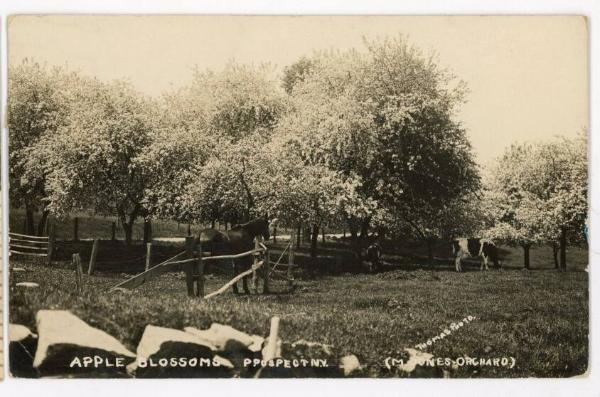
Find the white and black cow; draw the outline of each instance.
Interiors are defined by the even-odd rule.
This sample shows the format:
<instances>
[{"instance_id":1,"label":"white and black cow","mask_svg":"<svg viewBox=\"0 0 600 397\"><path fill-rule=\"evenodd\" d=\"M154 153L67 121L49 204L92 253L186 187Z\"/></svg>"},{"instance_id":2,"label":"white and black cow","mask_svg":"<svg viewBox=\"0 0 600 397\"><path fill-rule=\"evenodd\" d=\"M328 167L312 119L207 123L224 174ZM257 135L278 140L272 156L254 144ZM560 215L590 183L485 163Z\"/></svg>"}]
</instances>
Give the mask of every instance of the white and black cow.
<instances>
[{"instance_id":1,"label":"white and black cow","mask_svg":"<svg viewBox=\"0 0 600 397\"><path fill-rule=\"evenodd\" d=\"M462 271L461 260L468 257L474 258L476 257L480 257L483 259L479 270L488 269L488 261L491 260L497 268L501 265L498 259L498 254L496 245L491 240L476 238L460 238L453 241L453 252L455 259L456 272Z\"/></svg>"}]
</instances>

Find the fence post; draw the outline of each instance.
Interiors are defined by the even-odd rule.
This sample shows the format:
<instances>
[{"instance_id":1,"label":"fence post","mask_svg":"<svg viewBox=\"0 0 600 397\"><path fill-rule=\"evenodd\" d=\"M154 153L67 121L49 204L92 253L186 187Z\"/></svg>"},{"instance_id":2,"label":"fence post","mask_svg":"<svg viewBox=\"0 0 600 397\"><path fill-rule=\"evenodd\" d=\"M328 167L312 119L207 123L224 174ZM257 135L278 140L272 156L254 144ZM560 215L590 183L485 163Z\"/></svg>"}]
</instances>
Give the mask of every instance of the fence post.
<instances>
[{"instance_id":1,"label":"fence post","mask_svg":"<svg viewBox=\"0 0 600 397\"><path fill-rule=\"evenodd\" d=\"M52 258L54 250L55 240L55 227L54 223L50 226L48 238L48 242L47 257L48 265L51 265Z\"/></svg>"},{"instance_id":2,"label":"fence post","mask_svg":"<svg viewBox=\"0 0 600 397\"><path fill-rule=\"evenodd\" d=\"M111 228L111 241L115 241L116 239L116 222L114 221L112 221Z\"/></svg>"},{"instance_id":3,"label":"fence post","mask_svg":"<svg viewBox=\"0 0 600 397\"><path fill-rule=\"evenodd\" d=\"M259 261L258 257L258 253L254 253L253 256L252 277L252 287L255 293L258 293L258 283L257 274L255 266ZM258 238L255 238L255 244L254 248L255 250L260 249Z\"/></svg>"},{"instance_id":4,"label":"fence post","mask_svg":"<svg viewBox=\"0 0 600 397\"><path fill-rule=\"evenodd\" d=\"M271 360L279 355L277 345L279 326L280 320L278 316L274 316L271 320L271 325L266 347L265 349L264 358L266 360Z\"/></svg>"},{"instance_id":5,"label":"fence post","mask_svg":"<svg viewBox=\"0 0 600 397\"><path fill-rule=\"evenodd\" d=\"M99 241L98 239L94 239L88 267L88 275L92 275L94 271L98 249L99 247Z\"/></svg>"},{"instance_id":6,"label":"fence post","mask_svg":"<svg viewBox=\"0 0 600 397\"><path fill-rule=\"evenodd\" d=\"M83 292L83 273L80 256L78 253L72 255L72 262L75 268L76 276L76 282L77 292L79 293Z\"/></svg>"},{"instance_id":7,"label":"fence post","mask_svg":"<svg viewBox=\"0 0 600 397\"><path fill-rule=\"evenodd\" d=\"M144 241L142 242L145 244L152 241L152 224L150 219L144 219L143 228L143 237Z\"/></svg>"},{"instance_id":8,"label":"fence post","mask_svg":"<svg viewBox=\"0 0 600 397\"><path fill-rule=\"evenodd\" d=\"M288 267L287 272L288 284L290 287L293 286L293 275L294 255L294 246L291 241L290 244L288 256Z\"/></svg>"},{"instance_id":9,"label":"fence post","mask_svg":"<svg viewBox=\"0 0 600 397\"><path fill-rule=\"evenodd\" d=\"M193 275L194 267L194 262L190 262L185 264L186 282L187 292L188 296L194 296L194 282ZM194 258L195 240L192 236L188 236L185 241L186 251L187 255L186 255L188 259Z\"/></svg>"},{"instance_id":10,"label":"fence post","mask_svg":"<svg viewBox=\"0 0 600 397\"><path fill-rule=\"evenodd\" d=\"M205 263L202 259L202 248L201 243L197 243L198 257L198 261L196 265L197 269L197 296L203 299L204 295L204 273Z\"/></svg>"},{"instance_id":11,"label":"fence post","mask_svg":"<svg viewBox=\"0 0 600 397\"><path fill-rule=\"evenodd\" d=\"M269 292L269 284L270 262L270 257L268 248L267 248L264 253L264 262L262 267L263 283L263 294L268 294Z\"/></svg>"},{"instance_id":12,"label":"fence post","mask_svg":"<svg viewBox=\"0 0 600 397\"><path fill-rule=\"evenodd\" d=\"M149 242L147 243L146 244L146 250L145 271L149 270L151 266L152 245L152 244L153 243Z\"/></svg>"}]
</instances>

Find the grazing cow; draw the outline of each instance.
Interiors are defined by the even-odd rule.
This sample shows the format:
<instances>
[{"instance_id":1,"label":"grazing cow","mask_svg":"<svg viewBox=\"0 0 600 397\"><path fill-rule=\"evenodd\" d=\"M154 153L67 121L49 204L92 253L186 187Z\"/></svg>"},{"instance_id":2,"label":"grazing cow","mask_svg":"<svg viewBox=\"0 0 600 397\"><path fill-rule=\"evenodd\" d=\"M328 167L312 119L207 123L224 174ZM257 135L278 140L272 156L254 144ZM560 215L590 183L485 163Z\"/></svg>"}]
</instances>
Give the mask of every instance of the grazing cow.
<instances>
[{"instance_id":1,"label":"grazing cow","mask_svg":"<svg viewBox=\"0 0 600 397\"><path fill-rule=\"evenodd\" d=\"M381 248L379 244L375 242L368 247L366 251L366 258L369 263L369 271L372 272L381 270Z\"/></svg>"},{"instance_id":2,"label":"grazing cow","mask_svg":"<svg viewBox=\"0 0 600 397\"><path fill-rule=\"evenodd\" d=\"M494 264L497 269L500 265L498 258L497 247L491 240L476 238L460 238L453 241L453 252L455 259L456 272L462 271L461 260L467 257L475 258L480 256L483 260L480 267L480 270L489 269L488 262L490 259Z\"/></svg>"}]
</instances>

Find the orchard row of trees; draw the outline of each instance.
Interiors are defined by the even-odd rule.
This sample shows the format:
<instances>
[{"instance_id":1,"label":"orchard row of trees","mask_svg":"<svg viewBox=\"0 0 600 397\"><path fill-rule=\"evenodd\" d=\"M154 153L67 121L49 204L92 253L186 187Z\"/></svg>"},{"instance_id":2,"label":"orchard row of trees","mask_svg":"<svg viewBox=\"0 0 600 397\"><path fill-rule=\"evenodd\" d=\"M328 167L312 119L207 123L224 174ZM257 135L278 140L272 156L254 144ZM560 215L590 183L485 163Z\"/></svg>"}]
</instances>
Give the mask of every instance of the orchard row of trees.
<instances>
[{"instance_id":1,"label":"orchard row of trees","mask_svg":"<svg viewBox=\"0 0 600 397\"><path fill-rule=\"evenodd\" d=\"M314 256L320 228L348 228L357 245L375 230L380 235L408 234L433 244L433 240L489 230L494 236L523 244L535 244L544 239L555 241L557 235L585 219L585 140L559 142L551 145L514 147L502 158L489 181L482 183L464 128L454 118L467 93L465 84L401 38L366 42L363 51L323 52L302 58L285 69L281 77L271 65L252 66L229 63L220 71L195 71L190 85L155 98L147 98L124 81L104 82L59 68L49 68L29 60L9 69L9 108L11 205L26 208L28 233L35 233L34 213L41 212L36 231L41 232L49 214L59 217L79 209L118 217L129 245L135 221L162 218L194 223L219 222L239 223L266 212L290 228L310 228ZM554 158L553 178L546 176L543 158ZM542 182L536 172L547 180L547 188L532 188ZM582 194L574 207L568 194ZM535 217L545 218L543 225L535 226ZM572 160L583 147L583 160ZM551 151L558 150L563 157L555 158ZM558 210L549 201L565 206Z\"/></svg>"},{"instance_id":2,"label":"orchard row of trees","mask_svg":"<svg viewBox=\"0 0 600 397\"><path fill-rule=\"evenodd\" d=\"M538 244L550 244L553 249L555 267L564 269L566 265L566 247L568 242L579 245L587 243L587 154L587 133L583 130L579 135L572 139L558 138L550 141L533 144L512 145L497 162L486 184L485 196L482 202L483 211L492 222L486 232L488 236L494 239L520 245L524 251L524 267L529 268L529 251L532 246Z\"/></svg>"}]
</instances>

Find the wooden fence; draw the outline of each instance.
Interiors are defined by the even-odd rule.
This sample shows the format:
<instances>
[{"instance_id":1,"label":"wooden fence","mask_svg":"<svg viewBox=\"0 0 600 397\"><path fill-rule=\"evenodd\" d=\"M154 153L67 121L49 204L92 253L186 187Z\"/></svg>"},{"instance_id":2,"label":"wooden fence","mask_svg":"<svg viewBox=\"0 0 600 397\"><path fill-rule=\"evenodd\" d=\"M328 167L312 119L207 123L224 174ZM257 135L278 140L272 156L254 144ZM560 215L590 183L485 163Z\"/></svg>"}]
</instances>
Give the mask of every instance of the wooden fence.
<instances>
[{"instance_id":1,"label":"wooden fence","mask_svg":"<svg viewBox=\"0 0 600 397\"><path fill-rule=\"evenodd\" d=\"M34 236L9 232L9 251L10 255L16 255L47 258L48 265L51 263L55 243L54 230L54 226L51 225L48 236Z\"/></svg>"},{"instance_id":2,"label":"wooden fence","mask_svg":"<svg viewBox=\"0 0 600 397\"><path fill-rule=\"evenodd\" d=\"M133 289L158 276L170 270L176 265L183 266L186 276L186 287L188 296L192 296L209 299L223 293L244 277L252 275L252 289L258 294L258 279L262 279L263 286L262 294L269 293L269 278L276 270L276 266L286 266L278 264L285 253L285 249L277 262L270 261L269 248L255 239L255 248L249 251L233 255L227 255L209 256L211 252L203 252L201 244L193 237L187 237L184 251L149 269L114 286L108 291L113 291L121 289ZM251 268L237 275L216 291L205 295L204 290L205 275L204 270L207 262L222 260L232 260L250 256L254 257ZM283 276L292 286L293 251L291 243L286 249L290 249L287 277ZM269 266L275 264L274 269Z\"/></svg>"}]
</instances>

